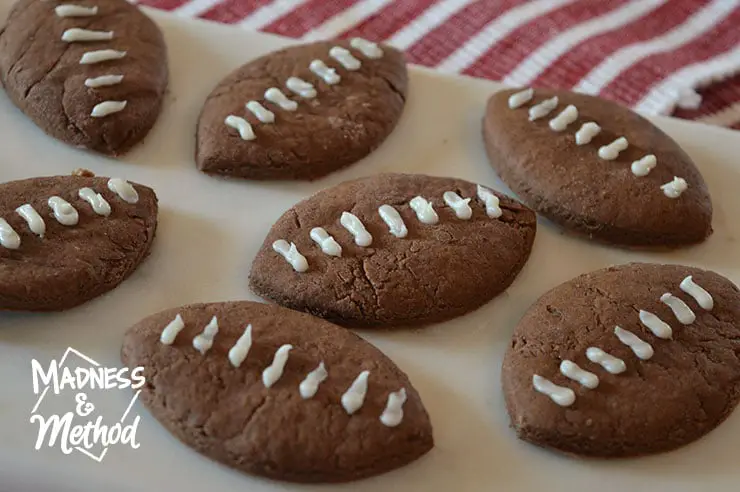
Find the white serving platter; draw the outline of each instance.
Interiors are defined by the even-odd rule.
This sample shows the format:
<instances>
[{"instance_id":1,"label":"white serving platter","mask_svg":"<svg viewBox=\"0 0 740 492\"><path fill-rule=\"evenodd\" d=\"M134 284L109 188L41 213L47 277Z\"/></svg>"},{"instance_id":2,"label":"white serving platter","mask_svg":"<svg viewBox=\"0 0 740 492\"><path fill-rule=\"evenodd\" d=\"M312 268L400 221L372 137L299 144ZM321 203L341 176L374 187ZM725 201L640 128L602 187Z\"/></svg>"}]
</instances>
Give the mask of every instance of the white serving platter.
<instances>
[{"instance_id":1,"label":"white serving platter","mask_svg":"<svg viewBox=\"0 0 740 492\"><path fill-rule=\"evenodd\" d=\"M297 486L253 478L220 466L180 444L157 424L137 402L130 413L141 416L138 435L139 448L113 445L100 463L78 452L63 454L58 447L34 449L38 427L28 420L37 398L32 389L31 358L47 363L72 347L106 366L117 367L121 337L127 327L152 312L191 302L254 298L247 288L249 265L271 224L291 205L315 192L348 179L386 171L414 172L460 177L506 190L487 163L479 131L485 99L500 86L493 83L438 75L424 69L412 68L409 101L399 126L381 148L361 162L315 183L255 183L214 179L197 172L193 163L195 126L200 107L212 87L231 70L254 57L289 43L284 39L151 12L164 31L170 54L171 86L163 114L146 142L120 162L73 149L46 137L0 94L0 182L39 175L66 174L79 167L152 185L160 197L160 226L152 255L131 278L114 291L79 308L60 314L1 314L0 323L0 491L177 491L202 490L266 492L283 490L396 491L576 491L735 491L740 478L737 462L740 433L740 410L708 437L675 452L641 459L608 461L570 459L519 442L509 428L499 384L500 363L513 328L528 306L547 290L579 274L613 264L634 261L681 263L714 269L740 284L740 158L740 133L660 117L654 120L682 144L699 165L714 198L714 234L702 245L670 253L623 251L570 237L541 221L532 257L509 291L469 316L421 330L361 334L385 351L409 376L421 394L433 422L437 447L413 465L376 478L341 486ZM123 412L133 394L128 390L96 393L94 402L106 419L116 420ZM47 397L42 403L45 414L72 412L74 403L67 394ZM3 19L8 8L7 1L0 8Z\"/></svg>"}]
</instances>

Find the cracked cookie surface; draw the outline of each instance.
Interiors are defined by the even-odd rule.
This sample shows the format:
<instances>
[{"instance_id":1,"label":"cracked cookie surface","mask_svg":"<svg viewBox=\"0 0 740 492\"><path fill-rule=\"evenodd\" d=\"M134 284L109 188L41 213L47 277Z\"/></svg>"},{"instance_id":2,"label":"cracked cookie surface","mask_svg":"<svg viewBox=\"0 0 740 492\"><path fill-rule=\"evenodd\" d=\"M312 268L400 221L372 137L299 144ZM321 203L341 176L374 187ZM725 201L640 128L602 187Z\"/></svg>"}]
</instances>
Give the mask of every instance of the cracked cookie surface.
<instances>
[{"instance_id":1,"label":"cracked cookie surface","mask_svg":"<svg viewBox=\"0 0 740 492\"><path fill-rule=\"evenodd\" d=\"M537 88L531 101L515 109L509 108L508 99L517 89L496 92L488 101L483 122L483 135L490 164L507 184L523 201L537 212L570 231L612 244L643 247L676 247L704 241L712 232L712 204L708 189L700 172L691 159L672 138L652 123L631 110L609 101L583 94ZM562 131L553 131L548 123L569 105L577 107L578 117ZM528 119L528 109L556 95L558 99L558 106L545 116L533 121ZM628 147L613 160L599 158L599 149L621 137L627 138ZM636 176L631 169L632 163L650 154L656 156L657 164L646 176ZM577 145L575 134L587 122L596 122L602 130L589 142ZM685 179L689 187L677 198L668 198L660 186L672 181L676 177Z\"/></svg>"},{"instance_id":2,"label":"cracked cookie surface","mask_svg":"<svg viewBox=\"0 0 740 492\"><path fill-rule=\"evenodd\" d=\"M43 311L57 311L77 306L116 287L134 271L149 253L156 232L158 208L157 197L151 188L131 182L140 198L135 204L125 202L107 187L108 178L83 176L58 176L34 178L0 184L0 216L20 235L20 246L17 250L0 247L0 310ZM61 197L74 207L79 217L77 224L69 226L57 222L47 200L53 196ZM111 212L107 217L96 214L90 205L78 196L80 188L90 188L101 195L110 205ZM30 204L44 221L46 229L43 238L32 232L27 223L15 210L23 204Z\"/></svg>"},{"instance_id":3,"label":"cracked cookie surface","mask_svg":"<svg viewBox=\"0 0 740 492\"><path fill-rule=\"evenodd\" d=\"M407 174L382 174L346 182L321 192L289 209L273 226L252 265L250 283L252 290L260 296L290 308L308 312L345 326L358 327L388 327L426 324L446 320L469 312L494 298L511 284L529 257L536 230L536 214L516 201L499 193L501 218L488 217L484 203L477 197L477 185L464 180ZM310 265L306 272L298 273L272 248L273 242L280 239L295 243ZM370 247L357 246L351 233L340 224L340 216L346 210L359 218L373 238ZM405 238L394 237L377 211L382 204L391 205L399 212L409 232ZM342 247L342 257L327 256L309 236L313 227L323 227ZM408 203L417 195L431 201L440 221L433 225L421 223ZM453 191L463 198L471 198L472 217L468 220L459 219L453 209L444 203L443 193Z\"/></svg>"},{"instance_id":4,"label":"cracked cookie surface","mask_svg":"<svg viewBox=\"0 0 740 492\"><path fill-rule=\"evenodd\" d=\"M74 4L86 8L98 7L96 15L81 17L58 17L54 7L65 4L55 1L21 0L13 7L5 26L0 31L0 79L11 100L46 133L73 146L111 155L123 154L145 137L154 124L160 112L168 80L167 55L163 37L157 25L126 0L79 0ZM114 32L112 40L89 42L63 42L62 34L72 28ZM91 64L80 64L83 54L99 50L114 50L127 53L123 58ZM128 101L123 111L100 118L91 117L92 108L103 101ZM106 75L124 75L119 84L92 88L85 85L86 79Z\"/></svg>"},{"instance_id":5,"label":"cracked cookie surface","mask_svg":"<svg viewBox=\"0 0 740 492\"><path fill-rule=\"evenodd\" d=\"M541 446L579 455L601 457L628 457L672 450L700 438L725 420L740 400L740 290L727 279L713 272L679 265L637 264L612 267L580 276L555 288L540 298L527 312L518 325L504 359L502 371L503 390L512 425L520 438ZM564 408L534 389L532 379L535 373L575 392L575 402ZM654 355L643 361L614 335L615 325L632 332L653 347ZM599 377L598 387L590 390L564 375L558 370L562 360L569 360ZM624 361L627 370L613 375L586 357L588 347L596 347ZM672 339L657 338L639 319L639 310L650 311L672 327ZM715 304L711 310L703 309L693 297L678 287L688 275L712 296ZM678 321L671 308L660 300L666 292L684 301L696 317L694 322L684 325Z\"/></svg>"},{"instance_id":6,"label":"cracked cookie surface","mask_svg":"<svg viewBox=\"0 0 740 492\"><path fill-rule=\"evenodd\" d=\"M362 159L380 145L393 130L403 111L407 89L407 71L402 53L388 46L382 45L383 57L370 60L351 47L349 41L337 40L294 46L265 55L240 67L219 83L206 100L198 122L196 160L197 166L202 172L251 179L290 180L310 180L319 178ZM349 50L361 63L359 70L349 71L328 55L330 49L336 46ZM329 85L308 68L312 60L322 60L342 78L337 84ZM255 140L243 140L235 129L226 126L224 122L229 114L245 119L253 127ZM317 94L312 98L304 98L286 88L286 81L291 77L297 77L313 85ZM266 90L273 87L280 89L286 97L298 103L295 111L288 111L265 99ZM258 101L276 116L273 123L261 123L244 105L251 100Z\"/></svg>"},{"instance_id":7,"label":"cracked cookie surface","mask_svg":"<svg viewBox=\"0 0 740 492\"><path fill-rule=\"evenodd\" d=\"M276 306L246 301L190 305L164 311L146 318L128 330L123 341L122 360L129 367L143 366L146 380L140 398L155 418L181 441L214 460L245 472L280 480L300 482L343 482L378 474L406 465L428 452L433 446L431 423L418 394L402 371L380 351L353 333L320 319ZM360 372L370 371L366 396L362 406L351 416L341 405L342 396ZM408 397L403 406L403 419L396 427L388 427L379 421L389 394L404 387ZM263 384L262 371L271 365L275 353L284 343L292 345L282 376L269 389ZM248 324L252 324L252 344L245 359L238 368L231 365L228 354ZM323 360L328 374L312 398L302 399L298 386ZM193 338L201 332L214 316L218 318L218 330L211 348L203 355L193 348ZM161 332L179 313L186 325L170 346L160 343Z\"/></svg>"}]
</instances>

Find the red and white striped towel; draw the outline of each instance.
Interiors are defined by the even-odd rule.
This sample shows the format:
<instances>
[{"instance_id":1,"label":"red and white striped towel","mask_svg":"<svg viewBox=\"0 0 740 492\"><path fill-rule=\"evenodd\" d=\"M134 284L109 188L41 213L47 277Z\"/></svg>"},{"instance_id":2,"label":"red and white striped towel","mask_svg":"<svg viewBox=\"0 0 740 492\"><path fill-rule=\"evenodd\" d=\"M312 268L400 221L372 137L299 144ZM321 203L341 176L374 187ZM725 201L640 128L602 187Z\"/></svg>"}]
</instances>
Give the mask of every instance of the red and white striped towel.
<instances>
[{"instance_id":1,"label":"red and white striped towel","mask_svg":"<svg viewBox=\"0 0 740 492\"><path fill-rule=\"evenodd\" d=\"M377 41L385 41L406 51L409 61L446 72L503 81L508 84L569 88L615 100L646 114L673 114L679 117L740 129L740 0L329 0L139 0L141 4L173 12L186 17L197 17L303 40L358 36Z\"/></svg>"}]
</instances>

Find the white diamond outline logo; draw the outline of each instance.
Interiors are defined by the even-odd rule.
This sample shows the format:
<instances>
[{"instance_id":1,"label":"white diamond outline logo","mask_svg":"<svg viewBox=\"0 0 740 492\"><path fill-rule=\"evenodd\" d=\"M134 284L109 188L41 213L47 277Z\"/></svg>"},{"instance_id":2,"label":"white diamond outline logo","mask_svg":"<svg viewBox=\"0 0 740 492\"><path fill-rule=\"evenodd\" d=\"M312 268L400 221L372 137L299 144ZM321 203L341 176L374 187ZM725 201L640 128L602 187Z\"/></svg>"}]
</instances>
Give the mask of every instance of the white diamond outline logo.
<instances>
[{"instance_id":1,"label":"white diamond outline logo","mask_svg":"<svg viewBox=\"0 0 740 492\"><path fill-rule=\"evenodd\" d=\"M90 364L96 367L100 367L102 365L90 357L72 347L67 347L60 360L57 366L59 370L64 366L70 353L75 355ZM109 449L109 446L104 447L100 454L96 455L85 449L75 445L74 449L99 463L104 459ZM122 425L134 404L142 391L140 389L136 391L119 421ZM35 415L50 388L50 384L47 384L44 389L40 394L36 402L31 411L31 415Z\"/></svg>"}]
</instances>

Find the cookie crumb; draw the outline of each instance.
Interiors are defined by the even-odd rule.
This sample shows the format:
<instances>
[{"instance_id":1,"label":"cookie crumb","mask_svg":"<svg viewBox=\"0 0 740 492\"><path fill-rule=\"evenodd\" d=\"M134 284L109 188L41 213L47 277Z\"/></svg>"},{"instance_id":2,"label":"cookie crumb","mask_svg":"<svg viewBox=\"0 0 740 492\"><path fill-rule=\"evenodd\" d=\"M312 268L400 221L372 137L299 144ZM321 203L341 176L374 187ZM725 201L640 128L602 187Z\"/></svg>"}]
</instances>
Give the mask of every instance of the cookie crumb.
<instances>
[{"instance_id":1,"label":"cookie crumb","mask_svg":"<svg viewBox=\"0 0 740 492\"><path fill-rule=\"evenodd\" d=\"M88 177L95 177L95 175L92 171L82 168L76 168L72 173L73 176Z\"/></svg>"}]
</instances>

